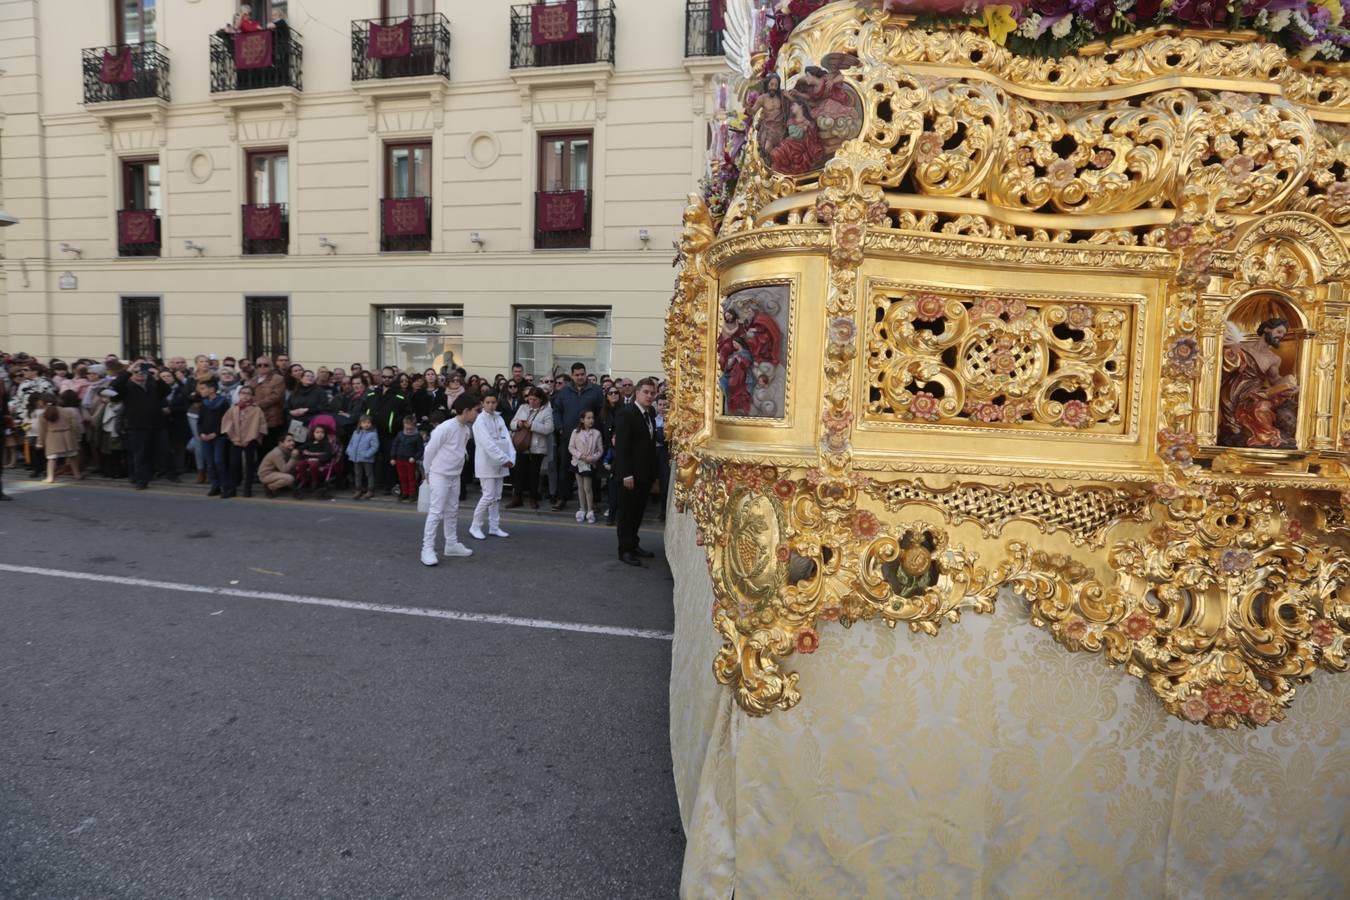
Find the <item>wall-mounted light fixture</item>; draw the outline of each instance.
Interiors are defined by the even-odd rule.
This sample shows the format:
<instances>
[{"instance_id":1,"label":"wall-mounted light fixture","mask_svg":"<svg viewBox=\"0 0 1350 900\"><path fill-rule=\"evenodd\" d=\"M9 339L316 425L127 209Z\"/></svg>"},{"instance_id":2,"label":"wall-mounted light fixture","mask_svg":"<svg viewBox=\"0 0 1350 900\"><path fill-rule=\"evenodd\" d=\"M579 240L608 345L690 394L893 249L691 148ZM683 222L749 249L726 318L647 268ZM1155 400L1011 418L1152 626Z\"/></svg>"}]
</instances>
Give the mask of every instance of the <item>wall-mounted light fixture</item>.
<instances>
[{"instance_id":1,"label":"wall-mounted light fixture","mask_svg":"<svg viewBox=\"0 0 1350 900\"><path fill-rule=\"evenodd\" d=\"M638 231L638 238L642 245L644 250L648 248L648 244L651 238L650 231L646 228L640 228Z\"/></svg>"},{"instance_id":2,"label":"wall-mounted light fixture","mask_svg":"<svg viewBox=\"0 0 1350 900\"><path fill-rule=\"evenodd\" d=\"M477 251L481 252L485 246L485 241L479 232L475 231L469 233L469 241L475 246Z\"/></svg>"},{"instance_id":3,"label":"wall-mounted light fixture","mask_svg":"<svg viewBox=\"0 0 1350 900\"><path fill-rule=\"evenodd\" d=\"M77 258L82 258L82 250L79 246L64 242L60 244L60 251L73 254Z\"/></svg>"},{"instance_id":4,"label":"wall-mounted light fixture","mask_svg":"<svg viewBox=\"0 0 1350 900\"><path fill-rule=\"evenodd\" d=\"M185 250L191 252L195 252L197 256L201 256L205 250L204 246L196 244L195 242L190 239L184 241Z\"/></svg>"},{"instance_id":5,"label":"wall-mounted light fixture","mask_svg":"<svg viewBox=\"0 0 1350 900\"><path fill-rule=\"evenodd\" d=\"M330 255L336 253L338 247L337 243L331 240L326 236L321 236L318 241L320 248L327 250Z\"/></svg>"}]
</instances>

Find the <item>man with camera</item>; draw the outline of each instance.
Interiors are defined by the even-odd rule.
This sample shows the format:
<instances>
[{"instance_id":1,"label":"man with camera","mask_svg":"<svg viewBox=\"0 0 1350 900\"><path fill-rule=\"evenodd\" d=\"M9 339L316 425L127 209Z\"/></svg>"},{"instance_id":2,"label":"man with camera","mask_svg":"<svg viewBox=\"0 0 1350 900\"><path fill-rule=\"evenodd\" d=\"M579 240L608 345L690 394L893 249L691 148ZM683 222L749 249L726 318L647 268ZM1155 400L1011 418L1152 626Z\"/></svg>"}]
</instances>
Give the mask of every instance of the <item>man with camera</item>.
<instances>
[{"instance_id":1,"label":"man with camera","mask_svg":"<svg viewBox=\"0 0 1350 900\"><path fill-rule=\"evenodd\" d=\"M123 404L124 442L126 448L129 479L138 491L146 489L154 471L154 453L159 431L164 429L169 410L167 401L168 385L161 381L153 364L143 359L139 359L114 382L113 388Z\"/></svg>"}]
</instances>

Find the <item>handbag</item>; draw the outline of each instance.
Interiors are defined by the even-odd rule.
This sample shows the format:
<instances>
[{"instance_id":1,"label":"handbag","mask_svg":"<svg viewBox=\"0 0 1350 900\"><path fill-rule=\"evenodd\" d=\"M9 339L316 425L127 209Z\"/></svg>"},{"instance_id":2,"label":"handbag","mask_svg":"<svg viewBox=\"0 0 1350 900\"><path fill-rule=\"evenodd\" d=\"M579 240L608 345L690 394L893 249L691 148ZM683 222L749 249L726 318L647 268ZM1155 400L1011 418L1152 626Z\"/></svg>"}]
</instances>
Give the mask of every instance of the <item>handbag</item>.
<instances>
[{"instance_id":1,"label":"handbag","mask_svg":"<svg viewBox=\"0 0 1350 900\"><path fill-rule=\"evenodd\" d=\"M529 427L522 429L518 429L511 432L511 439L512 443L518 453L529 453L532 444L533 432ZM532 425L533 420L537 413L537 411L529 416L526 421L527 425Z\"/></svg>"},{"instance_id":2,"label":"handbag","mask_svg":"<svg viewBox=\"0 0 1350 900\"><path fill-rule=\"evenodd\" d=\"M308 428L299 420L292 420L289 424L287 430L287 434L293 438L298 445L304 443L308 440L309 432Z\"/></svg>"}]
</instances>

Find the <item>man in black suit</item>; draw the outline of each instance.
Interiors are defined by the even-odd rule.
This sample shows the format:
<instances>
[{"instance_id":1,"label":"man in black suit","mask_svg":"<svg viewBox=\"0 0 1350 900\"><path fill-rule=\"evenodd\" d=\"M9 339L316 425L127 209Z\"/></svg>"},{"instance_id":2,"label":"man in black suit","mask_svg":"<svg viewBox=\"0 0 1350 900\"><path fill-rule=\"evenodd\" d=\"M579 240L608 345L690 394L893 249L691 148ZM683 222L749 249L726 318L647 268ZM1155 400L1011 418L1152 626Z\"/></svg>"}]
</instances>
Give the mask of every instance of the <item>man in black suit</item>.
<instances>
[{"instance_id":1,"label":"man in black suit","mask_svg":"<svg viewBox=\"0 0 1350 900\"><path fill-rule=\"evenodd\" d=\"M654 379L646 378L637 383L633 404L621 406L616 419L613 475L620 483L617 525L619 559L624 563L641 567L640 558L653 558L655 554L640 547L638 532L653 482L657 475L657 456L655 442L655 415L653 407L656 390Z\"/></svg>"}]
</instances>

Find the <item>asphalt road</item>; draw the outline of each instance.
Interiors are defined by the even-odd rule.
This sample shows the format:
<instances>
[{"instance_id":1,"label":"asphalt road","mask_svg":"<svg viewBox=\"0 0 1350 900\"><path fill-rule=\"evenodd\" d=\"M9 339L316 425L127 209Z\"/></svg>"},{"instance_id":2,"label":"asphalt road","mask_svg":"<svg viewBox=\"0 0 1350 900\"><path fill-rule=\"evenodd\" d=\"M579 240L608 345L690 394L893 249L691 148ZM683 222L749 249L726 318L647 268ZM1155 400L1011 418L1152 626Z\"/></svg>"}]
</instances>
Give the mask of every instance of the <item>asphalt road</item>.
<instances>
[{"instance_id":1,"label":"asphalt road","mask_svg":"<svg viewBox=\"0 0 1350 900\"><path fill-rule=\"evenodd\" d=\"M664 897L676 894L684 844L670 774L667 703L672 617L670 576L655 527L644 533L644 544L659 555L642 571L617 562L612 530L546 514L510 513L503 522L512 538L475 544L476 556L425 569L417 560L421 520L413 509L386 501L212 500L189 488L136 491L106 482L44 488L11 481L17 501L0 506L0 565L47 570L39 573L0 569L0 895L7 898L318 897ZM122 580L73 580L55 573L85 573ZM587 632L583 626L612 626L612 633ZM510 618L475 622L476 613Z\"/></svg>"}]
</instances>

